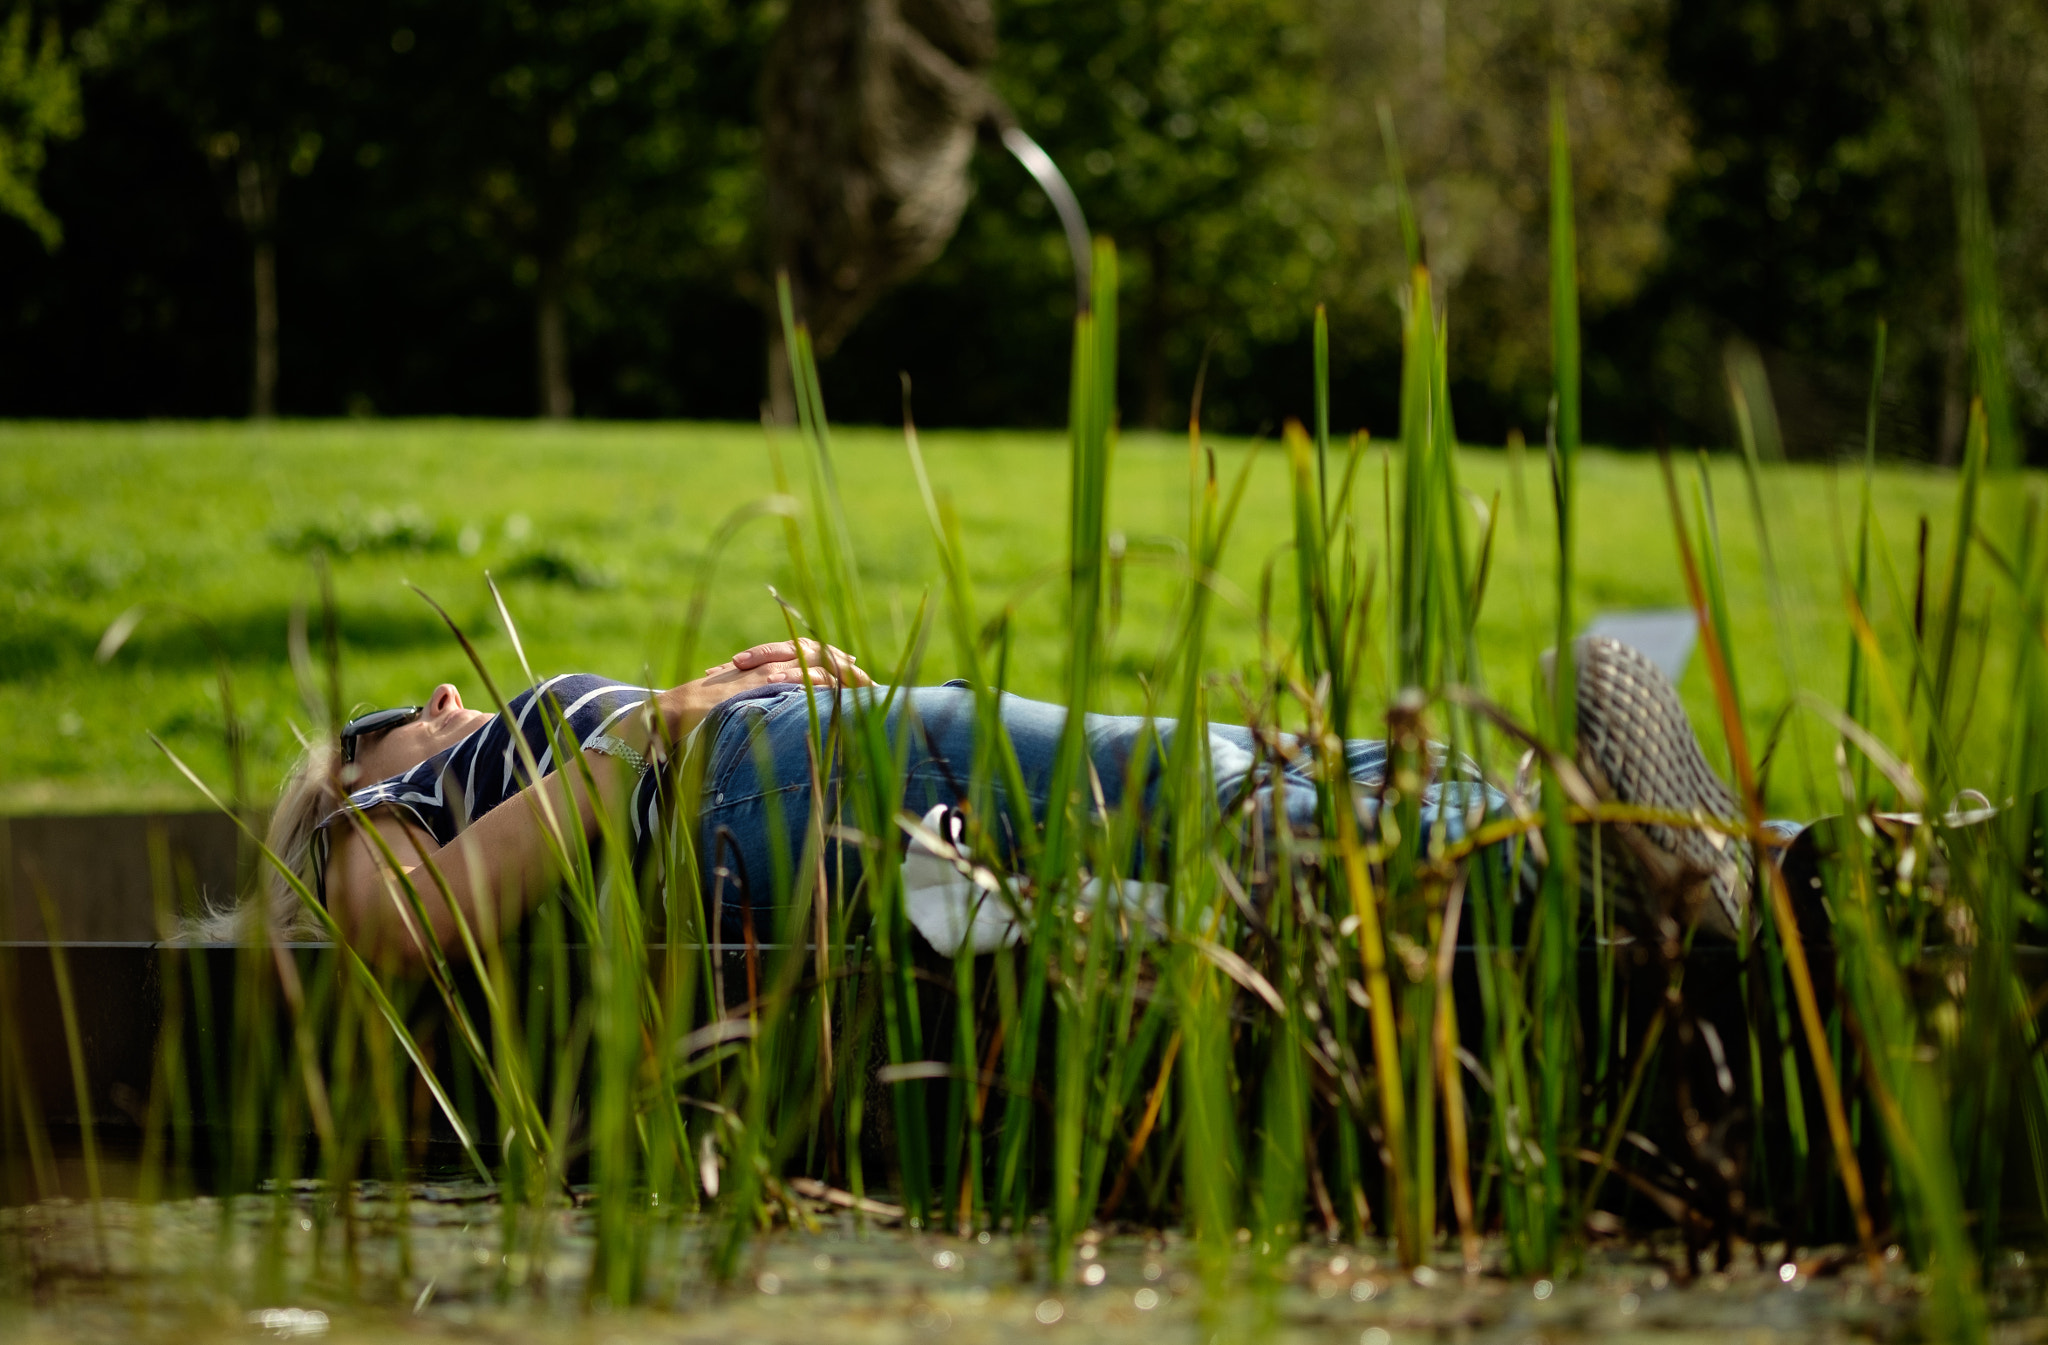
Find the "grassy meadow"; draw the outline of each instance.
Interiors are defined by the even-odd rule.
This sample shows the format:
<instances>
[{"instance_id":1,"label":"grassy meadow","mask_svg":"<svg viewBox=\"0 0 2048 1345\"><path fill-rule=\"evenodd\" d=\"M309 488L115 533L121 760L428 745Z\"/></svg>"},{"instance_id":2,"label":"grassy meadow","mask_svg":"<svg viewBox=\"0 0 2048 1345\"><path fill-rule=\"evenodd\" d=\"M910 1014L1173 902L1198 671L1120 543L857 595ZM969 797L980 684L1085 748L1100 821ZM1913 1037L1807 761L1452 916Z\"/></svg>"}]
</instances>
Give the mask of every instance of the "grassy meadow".
<instances>
[{"instance_id":1,"label":"grassy meadow","mask_svg":"<svg viewBox=\"0 0 2048 1345\"><path fill-rule=\"evenodd\" d=\"M750 425L343 421L275 424L18 424L0 428L0 677L0 811L21 812L204 806L145 738L153 730L212 781L229 783L216 659L224 656L248 740L250 794L267 799L309 721L286 658L293 605L320 611L313 552L330 556L349 702L408 703L444 679L483 699L464 657L409 581L449 606L508 688L519 679L482 578L486 569L502 581L537 672L582 669L670 683L698 671L676 667L679 620L720 522L774 493L769 436ZM1766 741L1788 700L1788 664L1801 687L1838 701L1845 678L1844 554L1853 541L1859 472L1805 464L1770 469L1764 497L1786 609L1782 631L1770 605L1754 512L1737 455L1676 460L1690 511L1704 461L1719 519L1730 614L1753 741ZM933 484L958 512L967 560L985 611L1014 606L1010 689L1057 700L1064 652L1067 442L1061 433L939 432L922 437ZM1491 694L1528 720L1537 652L1553 641L1556 538L1545 456L1468 446L1458 462L1475 538L1489 512L1500 513L1478 638ZM1102 698L1108 709L1139 708L1184 562L1189 470L1186 438L1133 433L1117 443L1109 527L1125 544ZM1578 614L1686 604L1665 488L1653 454L1586 450L1579 459ZM925 594L938 598L938 563L899 430L837 430L841 490L876 615L903 644ZM1231 480L1244 453L1259 453L1228 550L1209 668L1252 672L1258 660L1262 579L1269 571L1273 630L1293 629L1292 510L1284 449L1216 440L1219 474ZM1917 582L1916 533L1926 519L1935 594L1951 555L1954 474L1886 466L1875 477L1875 515L1893 566L1873 581L1872 624L1891 641ZM774 517L743 526L718 567L701 647L707 659L782 632L768 584L790 593L788 553ZM1802 817L1838 801L1827 765L1795 720L1769 782L1773 810ZM1362 462L1354 506L1361 546L1379 554L1374 619L1384 631L1387 482L1401 479L1375 442ZM2005 625L1989 618L1963 634L1964 688L2006 684ZM1715 760L1726 761L1704 660L1696 652L1681 688ZM1385 705L1387 640L1377 637L1365 663L1369 704ZM951 642L932 641L923 679L954 675ZM103 663L94 652L124 613L134 630ZM1999 731L1990 710L1971 718L1973 738ZM878 675L894 649L861 651ZM779 447L793 465L804 451L790 434ZM1231 715L1227 690L1211 701L1219 718Z\"/></svg>"}]
</instances>

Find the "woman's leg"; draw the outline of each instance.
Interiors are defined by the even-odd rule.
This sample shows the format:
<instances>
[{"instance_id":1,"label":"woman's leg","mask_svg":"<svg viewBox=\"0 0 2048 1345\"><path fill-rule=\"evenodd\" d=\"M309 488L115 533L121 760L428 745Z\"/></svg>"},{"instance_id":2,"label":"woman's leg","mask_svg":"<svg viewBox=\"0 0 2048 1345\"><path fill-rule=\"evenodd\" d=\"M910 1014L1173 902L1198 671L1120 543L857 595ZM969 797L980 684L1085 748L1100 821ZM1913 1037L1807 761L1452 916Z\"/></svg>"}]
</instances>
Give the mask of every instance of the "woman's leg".
<instances>
[{"instance_id":1,"label":"woman's leg","mask_svg":"<svg viewBox=\"0 0 2048 1345\"><path fill-rule=\"evenodd\" d=\"M812 803L808 713L801 687L738 704L709 749L700 837L709 898L732 916L751 908L762 931L777 928L776 890L790 880L802 854ZM951 683L942 687L878 688L852 693L888 704L887 731L893 745L908 735L901 807L914 813L969 801L979 726L978 707L971 687ZM1269 818L1276 791L1284 795L1286 814L1297 828L1314 825L1314 775L1307 760L1295 755L1279 774L1285 778L1250 781L1259 760L1251 733L1242 727L1208 723L1206 748L1218 805L1227 806L1250 794ZM1121 807L1134 770L1142 759L1147 806L1156 799L1162 759L1179 729L1174 721L1092 714L1085 719L1089 756L1106 805ZM1056 705L1007 694L1000 701L1004 725L1016 753L1029 814L1035 826L1042 823L1067 711ZM1385 754L1380 744L1362 741L1346 745L1349 774L1362 784L1376 783ZM1003 772L995 771L992 826L1005 831L1016 813ZM844 746L825 775L829 806L851 814L843 779ZM853 847L837 847L828 858L828 877L850 884L860 867ZM819 722L829 738L838 705L822 694L817 701ZM858 826L859 818L846 814L841 822Z\"/></svg>"},{"instance_id":2,"label":"woman's leg","mask_svg":"<svg viewBox=\"0 0 2048 1345\"><path fill-rule=\"evenodd\" d=\"M803 854L813 806L811 704L801 686L736 705L710 745L699 833L707 893L727 938L737 937L744 914L750 911L762 935L779 928L785 911L780 904ZM913 688L878 687L815 697L816 719L832 755L818 764L824 806L842 826L862 824L844 777L854 749L843 738L854 722L843 702L852 697L887 706L886 730L893 748L900 744L906 755L900 808L921 813L937 802L964 802L973 776L977 712L973 691L963 685ZM1017 748L1032 817L1041 820L1064 711L1057 707L1006 696L1005 718ZM860 874L859 848L828 840L826 879L849 890ZM1010 802L998 781L997 812L1007 816Z\"/></svg>"},{"instance_id":3,"label":"woman's leg","mask_svg":"<svg viewBox=\"0 0 2048 1345\"><path fill-rule=\"evenodd\" d=\"M795 687L739 706L712 746L702 831L708 887L723 904L768 910L778 883L801 853L811 806L805 693ZM1580 641L1579 717L1582 741L1597 740L1581 767L1597 767L1616 798L1709 817L1736 816L1733 798L1711 775L1673 689L1648 661L1610 640ZM974 693L963 684L898 690L889 703L888 732L893 743L909 732L903 805L917 811L964 801L972 778L978 722ZM1208 723L1206 745L1219 804L1228 805L1250 792L1270 820L1276 785L1284 788L1286 819L1299 830L1315 825L1314 770L1301 754L1291 752L1277 778L1268 769L1255 779L1260 755L1246 729ZM1705 871L1713 877L1708 927L1734 929L1746 921L1746 847L1716 843L1701 830L1642 827L1644 838L1683 876ZM1152 763L1142 787L1156 793L1158 758L1170 749L1177 725L1130 716L1088 716L1089 754L1107 804L1121 805L1141 745ZM1067 711L1058 706L1005 695L1001 711L1018 756L1030 817L1041 822ZM1421 797L1422 825L1456 838L1506 802L1468 766L1439 763ZM1356 739L1346 743L1346 766L1360 822L1373 826L1387 757L1383 743ZM830 728L834 701L820 696L818 717ZM847 880L857 875L858 856L849 849L843 855ZM836 770L827 781L829 807L842 793ZM1012 813L999 776L996 810ZM880 699L889 688L850 693ZM1685 770L1650 769L1679 759ZM1666 775L1681 779L1681 787L1666 787ZM1713 851L1695 862L1691 849Z\"/></svg>"}]
</instances>

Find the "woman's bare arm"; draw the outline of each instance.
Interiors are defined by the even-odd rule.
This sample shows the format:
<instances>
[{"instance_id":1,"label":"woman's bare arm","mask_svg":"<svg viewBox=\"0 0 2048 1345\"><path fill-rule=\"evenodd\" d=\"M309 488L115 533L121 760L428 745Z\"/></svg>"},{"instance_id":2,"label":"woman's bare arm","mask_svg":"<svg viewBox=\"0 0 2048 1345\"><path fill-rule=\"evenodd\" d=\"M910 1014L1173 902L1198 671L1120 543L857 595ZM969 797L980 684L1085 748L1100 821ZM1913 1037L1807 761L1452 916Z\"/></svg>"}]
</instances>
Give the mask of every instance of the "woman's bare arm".
<instances>
[{"instance_id":1,"label":"woman's bare arm","mask_svg":"<svg viewBox=\"0 0 2048 1345\"><path fill-rule=\"evenodd\" d=\"M458 959L466 954L456 916L458 910L477 939L498 937L522 916L530 903L558 881L557 843L573 852L574 839L564 830L551 839L545 818L553 818L555 828L578 827L586 839L595 837L603 809L616 811L635 778L613 758L594 750L582 754L598 796L592 800L582 769L557 769L484 815L447 845L436 845L426 833L391 807L378 807L365 815L398 867L394 874L380 847L359 822L334 846L325 875L325 899L345 937L365 955L418 966L427 960L427 947L397 875L409 878L442 951ZM818 686L871 684L858 669L808 649L742 667L724 665L711 675L658 694L653 700L662 738L679 743L721 701L758 686L794 683L807 675ZM656 716L634 713L614 728L613 735L646 752Z\"/></svg>"},{"instance_id":2,"label":"woman's bare arm","mask_svg":"<svg viewBox=\"0 0 2048 1345\"><path fill-rule=\"evenodd\" d=\"M359 821L330 857L325 884L327 904L346 939L366 956L416 966L427 961L427 946L396 874L411 882L442 951L455 959L466 955L455 913L458 909L477 939L497 938L523 915L528 903L555 882L558 869L545 818L552 817L555 828L579 827L587 839L595 834L600 807L616 809L629 777L616 761L594 750L582 754L600 795L594 805L579 769L557 769L496 807L446 845L436 845L424 831L389 806L373 809L366 817L398 868L394 874L384 854ZM575 840L562 829L558 843L573 847ZM447 887L445 896L434 876L436 870Z\"/></svg>"}]
</instances>

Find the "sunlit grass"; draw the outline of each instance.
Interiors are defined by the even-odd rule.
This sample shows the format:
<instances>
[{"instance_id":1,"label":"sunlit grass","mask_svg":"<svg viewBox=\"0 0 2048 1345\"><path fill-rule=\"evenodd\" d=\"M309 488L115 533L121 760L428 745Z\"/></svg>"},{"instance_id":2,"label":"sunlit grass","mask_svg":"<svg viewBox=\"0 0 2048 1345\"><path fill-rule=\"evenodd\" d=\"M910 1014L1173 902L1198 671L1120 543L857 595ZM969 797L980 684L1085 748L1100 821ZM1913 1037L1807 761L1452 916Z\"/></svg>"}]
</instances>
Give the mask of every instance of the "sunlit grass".
<instances>
[{"instance_id":1,"label":"sunlit grass","mask_svg":"<svg viewBox=\"0 0 2048 1345\"><path fill-rule=\"evenodd\" d=\"M0 601L0 726L14 746L0 763L0 807L16 811L187 805L189 797L145 741L153 729L215 776L224 772L217 691L202 616L225 642L252 735L252 781L267 788L294 747L287 721L306 722L283 655L291 606L314 598L305 556L277 544L315 526L339 530L412 506L438 539L435 550L364 548L334 564L351 700L403 704L445 679L479 693L437 620L400 582L417 581L463 617L490 658L508 657L480 579L535 555L558 555L608 581L594 590L518 577L506 579L538 667L676 676L670 632L702 550L720 518L772 488L760 427L349 422L275 425L18 425L0 428L0 529L17 542L0 561L9 601ZM1011 682L1020 693L1057 698L1063 605L1046 567L1064 549L1065 447L1056 434L924 432L934 485L955 501L976 591L988 605L1019 597ZM1503 517L1478 641L1497 695L1527 711L1534 652L1551 642L1555 560L1551 494L1540 449L1527 453L1518 485L1505 452L1469 447L1459 458L1461 484ZM1126 435L1116 449L1109 525L1129 542L1119 621L1102 688L1109 707L1132 709L1166 622L1172 583L1161 541L1186 533L1186 444L1173 436ZM1654 459L1592 448L1579 458L1582 510L1575 606L1582 620L1605 611L1685 602ZM1775 474L1770 501L1785 521L1776 540L1808 687L1840 687L1847 672L1840 558L1854 544L1857 469L1798 464ZM899 634L937 573L900 431L837 430L842 488L880 622ZM1223 573L1230 581L1212 637L1214 667L1243 669L1256 658L1249 617L1264 560L1292 541L1293 520L1284 454L1270 445L1255 465ZM708 606L706 658L777 634L781 620L763 585L789 580L780 532L758 523L737 540ZM1929 517L1936 565L1950 553L1953 478L1923 467L1884 467L1875 474L1875 518L1910 594L1918 518ZM1737 645L1768 652L1773 634L1738 464L1724 452L1712 458ZM1778 660L1759 656L1747 667L1752 733L1765 734L1785 697ZM1383 459L1375 440L1356 484L1360 536L1381 545ZM1776 809L1798 817L1819 808L1806 768L1780 768L1773 780ZM133 636L107 665L92 660L106 626L137 604L150 604ZM1698 724L1713 723L1712 693L1697 657L1681 687ZM1995 621L1982 686L2000 686L2010 624ZM952 649L940 641L926 666L933 680L958 672ZM1243 443L1217 441L1220 470L1234 475ZM1890 597L1880 576L1875 615L1889 614ZM459 550L465 528L475 528L476 554ZM1876 622L1896 652L1896 622Z\"/></svg>"}]
</instances>

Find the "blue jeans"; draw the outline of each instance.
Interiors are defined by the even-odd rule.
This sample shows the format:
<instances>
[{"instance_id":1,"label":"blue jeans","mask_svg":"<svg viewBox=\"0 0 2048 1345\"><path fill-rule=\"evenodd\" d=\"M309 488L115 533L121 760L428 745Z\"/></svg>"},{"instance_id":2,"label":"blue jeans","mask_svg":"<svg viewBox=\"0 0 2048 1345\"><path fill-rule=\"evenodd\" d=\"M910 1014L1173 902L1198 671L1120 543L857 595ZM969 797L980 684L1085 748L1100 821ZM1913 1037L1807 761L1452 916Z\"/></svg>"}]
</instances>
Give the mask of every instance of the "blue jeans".
<instances>
[{"instance_id":1,"label":"blue jeans","mask_svg":"<svg viewBox=\"0 0 2048 1345\"><path fill-rule=\"evenodd\" d=\"M794 685L760 688L722 704L706 727L708 748L699 833L707 899L716 904L723 937L740 938L742 916L751 912L757 936L773 937L783 913L775 909L777 863L788 874L800 860L813 800L807 742L810 724L804 689ZM920 816L934 805L964 803L973 767L978 720L974 693L965 683L896 689L885 723L893 745L910 725L902 808ZM1179 727L1171 720L1091 714L1085 718L1089 754L1109 808L1121 805L1133 756L1150 727L1159 735L1145 785L1148 804L1159 783L1155 764ZM1001 703L1002 717L1018 758L1033 820L1042 824L1057 748L1068 714L1064 707L1005 694ZM1219 807L1242 801L1248 790L1270 820L1275 789L1270 763L1260 766L1249 729L1210 722L1207 745ZM1450 804L1443 819L1449 836L1462 836L1468 810L1495 811L1504 804L1496 790L1456 780L1425 791L1422 825L1435 826L1440 803ZM1286 819L1298 833L1316 821L1315 782L1303 753L1284 764L1281 793ZM1388 761L1384 742L1350 739L1346 744L1346 770L1354 782L1377 787ZM842 873L849 887L858 874L858 849L844 845L828 861L828 872ZM841 760L823 764L828 807L837 802ZM818 720L829 737L836 706L831 693L817 694ZM1009 802L999 784L994 802L999 816L1009 816ZM891 689L879 687L840 695L883 698ZM1364 802L1368 818L1377 799Z\"/></svg>"}]
</instances>

